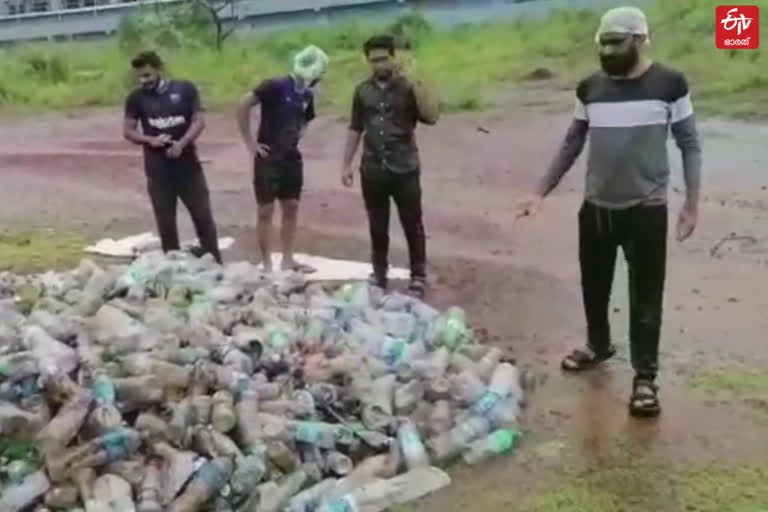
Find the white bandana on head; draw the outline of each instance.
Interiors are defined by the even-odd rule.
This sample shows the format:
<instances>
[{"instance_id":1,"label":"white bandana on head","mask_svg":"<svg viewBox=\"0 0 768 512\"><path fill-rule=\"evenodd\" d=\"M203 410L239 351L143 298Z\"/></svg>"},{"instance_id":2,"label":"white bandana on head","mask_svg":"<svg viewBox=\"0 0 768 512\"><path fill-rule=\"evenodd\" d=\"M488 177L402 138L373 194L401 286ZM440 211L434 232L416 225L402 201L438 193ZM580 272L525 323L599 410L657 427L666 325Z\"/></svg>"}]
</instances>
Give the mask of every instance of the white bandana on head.
<instances>
[{"instance_id":1,"label":"white bandana on head","mask_svg":"<svg viewBox=\"0 0 768 512\"><path fill-rule=\"evenodd\" d=\"M613 33L645 36L645 44L650 44L649 33L647 19L643 11L638 8L626 6L608 10L602 17L599 27L595 36L595 41L599 42L600 36L604 34Z\"/></svg>"},{"instance_id":2,"label":"white bandana on head","mask_svg":"<svg viewBox=\"0 0 768 512\"><path fill-rule=\"evenodd\" d=\"M316 46L310 45L298 53L294 58L294 66L293 70L294 74L301 78L308 84L320 78L325 72L329 63L329 59L325 52Z\"/></svg>"}]
</instances>

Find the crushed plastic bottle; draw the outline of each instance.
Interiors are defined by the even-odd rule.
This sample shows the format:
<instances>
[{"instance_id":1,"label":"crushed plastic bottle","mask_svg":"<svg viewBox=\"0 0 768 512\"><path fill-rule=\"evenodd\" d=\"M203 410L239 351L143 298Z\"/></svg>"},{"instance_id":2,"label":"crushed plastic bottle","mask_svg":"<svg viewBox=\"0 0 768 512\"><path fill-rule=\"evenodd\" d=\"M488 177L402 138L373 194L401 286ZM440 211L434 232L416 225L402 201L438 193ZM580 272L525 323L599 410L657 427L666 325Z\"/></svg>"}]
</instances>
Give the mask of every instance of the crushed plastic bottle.
<instances>
[{"instance_id":1,"label":"crushed plastic bottle","mask_svg":"<svg viewBox=\"0 0 768 512\"><path fill-rule=\"evenodd\" d=\"M224 487L229 480L233 471L233 464L231 460L227 458L217 458L202 465L188 485L182 495L172 502L168 508L169 512L194 512L217 492Z\"/></svg>"},{"instance_id":2,"label":"crushed plastic bottle","mask_svg":"<svg viewBox=\"0 0 768 512\"><path fill-rule=\"evenodd\" d=\"M21 482L5 489L0 499L0 511L7 512L20 512L33 503L50 489L51 483L43 471L38 471L29 475Z\"/></svg>"},{"instance_id":3,"label":"crushed plastic bottle","mask_svg":"<svg viewBox=\"0 0 768 512\"><path fill-rule=\"evenodd\" d=\"M138 498L138 512L162 512L163 508L161 502L161 476L159 463L154 462L150 462L147 466L144 478Z\"/></svg>"},{"instance_id":4,"label":"crushed plastic bottle","mask_svg":"<svg viewBox=\"0 0 768 512\"><path fill-rule=\"evenodd\" d=\"M419 467L426 467L430 465L429 456L416 428L410 420L403 420L397 432L398 440L407 466L409 470Z\"/></svg>"},{"instance_id":5,"label":"crushed plastic bottle","mask_svg":"<svg viewBox=\"0 0 768 512\"><path fill-rule=\"evenodd\" d=\"M466 314L461 308L455 307L451 307L446 313L439 325L436 342L440 346L444 346L453 352L458 349L468 342L468 331L466 325Z\"/></svg>"},{"instance_id":6,"label":"crushed plastic bottle","mask_svg":"<svg viewBox=\"0 0 768 512\"><path fill-rule=\"evenodd\" d=\"M512 429L502 429L496 431L484 438L471 443L467 448L463 455L463 459L467 464L474 465L488 460L496 456L509 452L518 444L520 437L520 432Z\"/></svg>"}]
</instances>

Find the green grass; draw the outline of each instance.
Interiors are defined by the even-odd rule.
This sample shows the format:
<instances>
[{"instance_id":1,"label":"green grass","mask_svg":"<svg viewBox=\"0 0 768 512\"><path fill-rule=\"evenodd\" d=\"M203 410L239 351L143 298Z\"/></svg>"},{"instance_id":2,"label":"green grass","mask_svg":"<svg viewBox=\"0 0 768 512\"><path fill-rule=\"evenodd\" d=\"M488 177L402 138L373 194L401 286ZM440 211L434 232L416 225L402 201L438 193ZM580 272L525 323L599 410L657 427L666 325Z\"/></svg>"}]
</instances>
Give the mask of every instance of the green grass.
<instances>
[{"instance_id":1,"label":"green grass","mask_svg":"<svg viewBox=\"0 0 768 512\"><path fill-rule=\"evenodd\" d=\"M760 512L768 510L768 465L711 463L705 462L685 465L650 457L630 448L623 454L618 453L574 467L566 457L557 468L531 470L533 474L527 480L519 473L505 474L501 465L498 470L502 473L483 473L468 484L472 471L451 471L456 481L457 489L448 488L428 498L393 508L393 512L428 512L469 508L486 512L679 512Z\"/></svg>"},{"instance_id":2,"label":"green grass","mask_svg":"<svg viewBox=\"0 0 768 512\"><path fill-rule=\"evenodd\" d=\"M30 273L75 267L83 256L82 249L89 241L82 235L72 231L36 228L0 229L0 271L11 271L17 273Z\"/></svg>"},{"instance_id":3,"label":"green grass","mask_svg":"<svg viewBox=\"0 0 768 512\"><path fill-rule=\"evenodd\" d=\"M446 111L475 110L493 105L496 92L520 82L535 68L546 67L570 84L597 66L593 36L600 12L572 11L557 13L545 21L467 25L444 31L422 30L417 35L415 53L424 77L438 86ZM226 41L221 53L202 44L175 43L162 50L173 75L200 83L205 103L214 108L228 107L262 78L289 70L292 53L311 42L323 47L333 59L321 92L321 107L336 114L346 114L353 85L368 73L360 47L365 38L381 28L371 25L348 25L264 35L243 35ZM688 73L699 112L759 118L768 115L768 61L764 50L718 51L714 45L714 10L719 0L663 0L647 8L652 30L652 56ZM132 83L128 56L115 39L104 42L22 46L0 50L0 105L35 110L121 104Z\"/></svg>"},{"instance_id":4,"label":"green grass","mask_svg":"<svg viewBox=\"0 0 768 512\"><path fill-rule=\"evenodd\" d=\"M768 510L768 467L747 466L731 467L718 465L676 470L667 465L639 463L633 466L623 466L574 475L567 482L547 489L524 503L519 510L527 512L645 512L649 511L664 512L695 511L700 512L755 512Z\"/></svg>"},{"instance_id":5,"label":"green grass","mask_svg":"<svg viewBox=\"0 0 768 512\"><path fill-rule=\"evenodd\" d=\"M710 392L757 393L768 393L768 371L764 370L735 367L729 367L716 370L709 370L696 373L688 382L691 387Z\"/></svg>"}]
</instances>

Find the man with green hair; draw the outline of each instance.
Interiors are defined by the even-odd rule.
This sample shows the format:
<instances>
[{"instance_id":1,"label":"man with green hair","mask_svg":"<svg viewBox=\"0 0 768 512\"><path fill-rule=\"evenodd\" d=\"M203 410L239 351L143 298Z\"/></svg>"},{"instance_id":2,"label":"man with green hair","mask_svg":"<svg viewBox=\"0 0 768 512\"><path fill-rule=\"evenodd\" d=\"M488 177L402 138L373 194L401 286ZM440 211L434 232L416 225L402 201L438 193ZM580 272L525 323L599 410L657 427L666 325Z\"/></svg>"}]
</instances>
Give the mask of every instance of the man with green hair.
<instances>
[{"instance_id":1,"label":"man with green hair","mask_svg":"<svg viewBox=\"0 0 768 512\"><path fill-rule=\"evenodd\" d=\"M652 61L644 52L649 43L648 24L643 12L633 7L621 7L605 12L596 35L602 69L582 80L576 90L574 118L561 147L533 196L522 203L518 216L534 215L544 198L554 189L582 151L588 137L590 141L584 202L579 212L579 253L582 291L587 327L587 347L574 350L562 360L562 369L576 373L594 367L615 355L609 327L609 306L618 246L622 248L629 269L630 335L631 359L635 374L629 408L633 416L656 416L661 412L656 384L667 252L669 162L667 151L667 140L670 130L681 153L686 194L676 225L676 239L681 242L692 235L697 221L702 158L688 83L683 73Z\"/></svg>"},{"instance_id":2,"label":"man with green hair","mask_svg":"<svg viewBox=\"0 0 768 512\"><path fill-rule=\"evenodd\" d=\"M303 186L303 160L298 144L308 124L315 116L313 89L321 79L326 70L329 60L326 54L317 46L310 46L295 55L293 71L287 75L265 80L242 97L237 114L238 125L244 142L252 157L254 166L253 183L258 209L258 237L264 269L268 272L272 272L272 223L275 199L280 202L282 213L281 235L282 247L282 258L281 269L310 273L316 271L312 267L297 262L294 257L294 246L299 202ZM261 105L260 122L257 137L252 137L250 121L252 108Z\"/></svg>"}]
</instances>

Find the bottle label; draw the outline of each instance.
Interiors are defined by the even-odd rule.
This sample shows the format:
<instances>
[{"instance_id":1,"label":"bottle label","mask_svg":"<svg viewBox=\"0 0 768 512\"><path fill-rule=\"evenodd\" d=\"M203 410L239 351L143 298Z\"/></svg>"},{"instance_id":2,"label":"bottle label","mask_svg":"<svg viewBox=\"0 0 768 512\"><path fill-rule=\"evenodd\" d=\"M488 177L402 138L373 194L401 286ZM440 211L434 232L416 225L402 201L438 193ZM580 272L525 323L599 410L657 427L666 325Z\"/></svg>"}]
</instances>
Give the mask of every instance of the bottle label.
<instances>
[{"instance_id":1,"label":"bottle label","mask_svg":"<svg viewBox=\"0 0 768 512\"><path fill-rule=\"evenodd\" d=\"M329 507L329 512L359 512L359 508L354 497L351 495L346 495L331 503Z\"/></svg>"},{"instance_id":2,"label":"bottle label","mask_svg":"<svg viewBox=\"0 0 768 512\"><path fill-rule=\"evenodd\" d=\"M196 363L199 358L200 354L195 349L191 348L181 348L179 355L179 359L183 365Z\"/></svg>"},{"instance_id":3,"label":"bottle label","mask_svg":"<svg viewBox=\"0 0 768 512\"><path fill-rule=\"evenodd\" d=\"M483 394L478 400L473 407L473 413L484 416L490 413L501 401L503 397L496 392L488 391Z\"/></svg>"},{"instance_id":4,"label":"bottle label","mask_svg":"<svg viewBox=\"0 0 768 512\"><path fill-rule=\"evenodd\" d=\"M110 378L105 376L99 376L95 382L92 391L94 398L99 404L109 404L114 403L116 398L114 385Z\"/></svg>"},{"instance_id":5,"label":"bottle label","mask_svg":"<svg viewBox=\"0 0 768 512\"><path fill-rule=\"evenodd\" d=\"M407 345L406 341L401 339L392 339L388 347L386 352L385 359L388 365L393 366L400 362L405 352Z\"/></svg>"},{"instance_id":6,"label":"bottle label","mask_svg":"<svg viewBox=\"0 0 768 512\"><path fill-rule=\"evenodd\" d=\"M420 439L417 433L409 430L404 433L402 437L404 444L408 446L413 446L422 444Z\"/></svg>"},{"instance_id":7,"label":"bottle label","mask_svg":"<svg viewBox=\"0 0 768 512\"><path fill-rule=\"evenodd\" d=\"M302 442L312 444L316 444L320 440L321 434L321 429L318 424L310 422L302 422L298 427L296 433L296 440Z\"/></svg>"},{"instance_id":8,"label":"bottle label","mask_svg":"<svg viewBox=\"0 0 768 512\"><path fill-rule=\"evenodd\" d=\"M102 440L102 445L107 454L108 462L114 462L123 459L126 455L128 451L127 440L125 436L125 432L121 430L116 430L118 431L111 432L105 435Z\"/></svg>"},{"instance_id":9,"label":"bottle label","mask_svg":"<svg viewBox=\"0 0 768 512\"><path fill-rule=\"evenodd\" d=\"M493 448L496 453L503 453L511 450L514 446L516 441L519 437L519 432L513 430L505 429L504 430L500 430L491 435L491 439Z\"/></svg>"},{"instance_id":10,"label":"bottle label","mask_svg":"<svg viewBox=\"0 0 768 512\"><path fill-rule=\"evenodd\" d=\"M198 471L197 476L198 480L205 484L210 490L217 490L222 488L227 483L222 473L214 463L210 462L206 462Z\"/></svg>"},{"instance_id":11,"label":"bottle label","mask_svg":"<svg viewBox=\"0 0 768 512\"><path fill-rule=\"evenodd\" d=\"M279 350L283 348L287 343L287 337L283 332L277 331L270 333L269 338L269 345L274 349Z\"/></svg>"}]
</instances>

